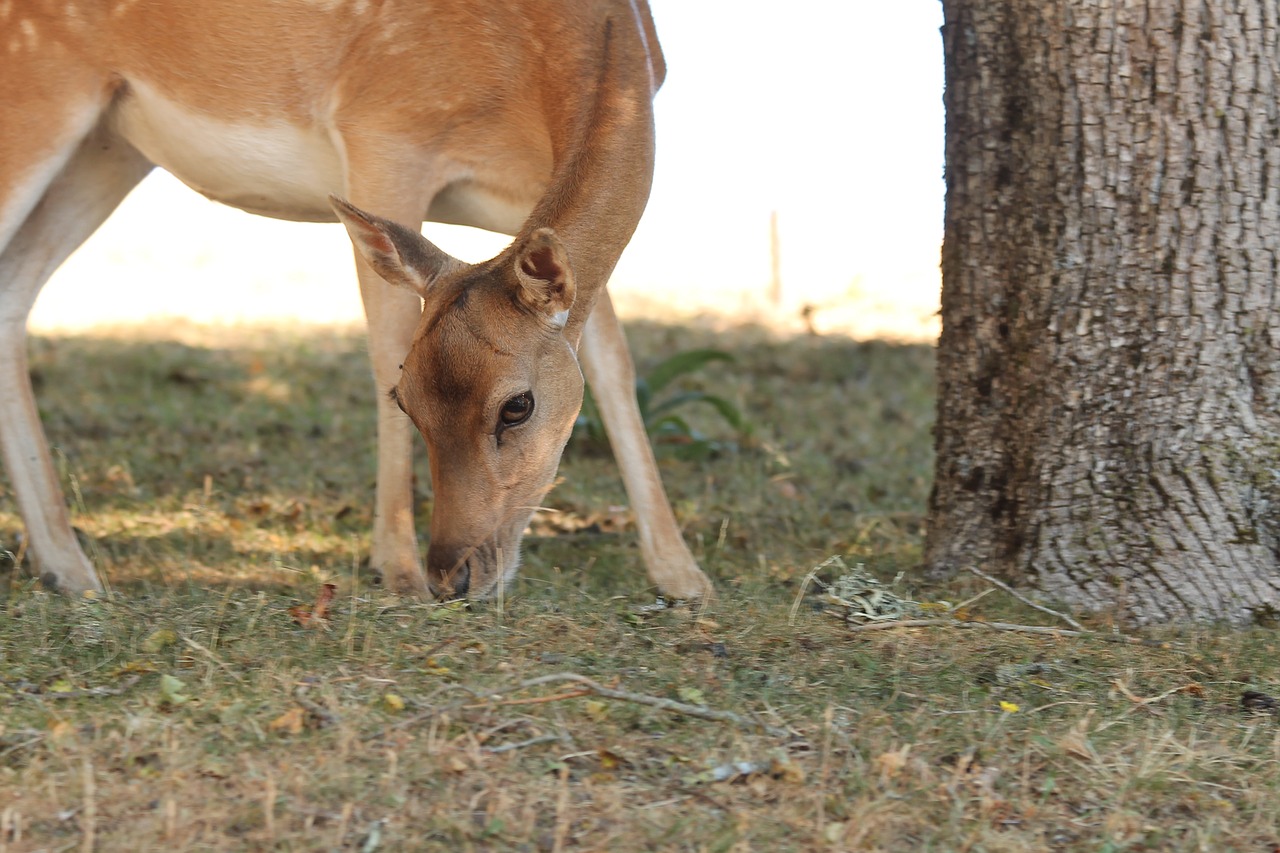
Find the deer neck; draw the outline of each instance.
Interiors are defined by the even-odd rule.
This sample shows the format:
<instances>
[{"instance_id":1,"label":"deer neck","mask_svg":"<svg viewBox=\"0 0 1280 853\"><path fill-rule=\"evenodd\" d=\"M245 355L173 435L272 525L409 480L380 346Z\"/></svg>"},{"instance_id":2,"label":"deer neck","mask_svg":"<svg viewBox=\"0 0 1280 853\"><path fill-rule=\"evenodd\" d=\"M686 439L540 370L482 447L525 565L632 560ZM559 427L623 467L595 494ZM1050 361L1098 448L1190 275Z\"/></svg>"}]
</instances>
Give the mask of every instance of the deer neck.
<instances>
[{"instance_id":1,"label":"deer neck","mask_svg":"<svg viewBox=\"0 0 1280 853\"><path fill-rule=\"evenodd\" d=\"M521 230L525 235L540 227L551 227L567 247L578 291L564 333L576 348L583 326L646 207L652 181L654 150L652 99L658 82L644 31L628 22L606 21L596 65L581 76L575 92L549 91L547 95L552 127L563 129L552 135L554 167L549 187Z\"/></svg>"}]
</instances>

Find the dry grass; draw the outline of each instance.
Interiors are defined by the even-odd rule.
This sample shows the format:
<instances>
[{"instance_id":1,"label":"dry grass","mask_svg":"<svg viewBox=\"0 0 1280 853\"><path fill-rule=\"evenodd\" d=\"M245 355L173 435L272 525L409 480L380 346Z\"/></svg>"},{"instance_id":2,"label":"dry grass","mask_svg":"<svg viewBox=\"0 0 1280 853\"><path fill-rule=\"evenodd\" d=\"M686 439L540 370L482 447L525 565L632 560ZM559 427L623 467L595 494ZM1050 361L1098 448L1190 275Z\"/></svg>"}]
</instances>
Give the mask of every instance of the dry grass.
<instances>
[{"instance_id":1,"label":"dry grass","mask_svg":"<svg viewBox=\"0 0 1280 853\"><path fill-rule=\"evenodd\" d=\"M1275 692L1279 656L1274 632L1168 631L1166 649L939 628L853 633L816 594L806 597L793 624L788 611L809 568L836 553L888 580L917 561L930 467L931 353L925 348L813 338L777 339L747 328L714 336L700 328L639 325L630 330L642 363L677 349L717 344L738 358L700 378L741 405L757 427L749 447L699 463L668 460L663 469L687 536L722 593L709 611L653 610L612 461L589 448L571 448L548 514L528 540L522 579L504 605L462 609L391 599L363 579L372 492L372 396L357 334L171 329L36 341L33 358L47 425L77 504L75 516L119 595L106 602L69 602L45 594L14 571L0 577L0 850L820 850L1270 850L1280 843L1280 731L1273 716L1243 713L1241 691ZM967 606L971 617L1043 624L1050 618L997 591ZM289 608L309 604L326 581L339 587L325 630L300 628ZM658 703L592 694L571 681L520 687L526 680L567 670ZM961 602L991 587L968 575L946 588L905 587L917 600ZM20 551L13 498L0 485L0 548ZM685 714L672 702L707 706L745 719L730 723ZM424 465L420 482L422 526L432 510Z\"/></svg>"}]
</instances>

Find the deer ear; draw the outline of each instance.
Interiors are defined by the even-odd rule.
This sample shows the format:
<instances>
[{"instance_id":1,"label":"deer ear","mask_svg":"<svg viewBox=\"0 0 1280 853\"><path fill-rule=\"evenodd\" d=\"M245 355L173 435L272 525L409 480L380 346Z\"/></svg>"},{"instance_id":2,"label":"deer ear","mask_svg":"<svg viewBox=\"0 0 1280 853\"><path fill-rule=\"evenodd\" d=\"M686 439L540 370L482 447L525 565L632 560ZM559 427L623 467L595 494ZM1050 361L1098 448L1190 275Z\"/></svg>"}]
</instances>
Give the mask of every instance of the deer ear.
<instances>
[{"instance_id":1,"label":"deer ear","mask_svg":"<svg viewBox=\"0 0 1280 853\"><path fill-rule=\"evenodd\" d=\"M345 226L357 251L383 279L392 284L405 287L426 298L431 286L445 272L461 263L428 241L420 233L383 218L368 213L331 194L329 200L338 218Z\"/></svg>"},{"instance_id":2,"label":"deer ear","mask_svg":"<svg viewBox=\"0 0 1280 853\"><path fill-rule=\"evenodd\" d=\"M516 254L515 269L517 282L516 299L523 307L543 317L555 328L564 329L577 291L569 262L567 249L551 228L539 228L532 232L523 242Z\"/></svg>"}]
</instances>

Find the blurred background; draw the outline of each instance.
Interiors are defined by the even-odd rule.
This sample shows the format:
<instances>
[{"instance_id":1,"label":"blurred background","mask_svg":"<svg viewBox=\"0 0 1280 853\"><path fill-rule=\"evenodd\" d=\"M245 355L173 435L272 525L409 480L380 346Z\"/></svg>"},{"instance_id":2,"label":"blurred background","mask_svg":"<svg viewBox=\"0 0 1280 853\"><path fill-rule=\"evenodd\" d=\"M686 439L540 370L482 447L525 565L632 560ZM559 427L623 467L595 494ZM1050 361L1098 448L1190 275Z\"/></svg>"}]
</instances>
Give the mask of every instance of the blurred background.
<instances>
[{"instance_id":1,"label":"blurred background","mask_svg":"<svg viewBox=\"0 0 1280 853\"><path fill-rule=\"evenodd\" d=\"M783 332L808 331L909 341L933 339L938 331L939 257L944 203L941 16L938 0L832 3L828 0L650 0L670 72L657 100L658 160L653 194L645 217L610 286L624 316L763 323ZM285 223L259 218L207 201L159 171L146 180L97 234L54 276L32 314L33 330L47 332L183 318L206 323L349 324L363 321L348 240L339 226ZM427 225L427 236L460 257L474 261L497 253L507 238L470 229Z\"/></svg>"}]
</instances>

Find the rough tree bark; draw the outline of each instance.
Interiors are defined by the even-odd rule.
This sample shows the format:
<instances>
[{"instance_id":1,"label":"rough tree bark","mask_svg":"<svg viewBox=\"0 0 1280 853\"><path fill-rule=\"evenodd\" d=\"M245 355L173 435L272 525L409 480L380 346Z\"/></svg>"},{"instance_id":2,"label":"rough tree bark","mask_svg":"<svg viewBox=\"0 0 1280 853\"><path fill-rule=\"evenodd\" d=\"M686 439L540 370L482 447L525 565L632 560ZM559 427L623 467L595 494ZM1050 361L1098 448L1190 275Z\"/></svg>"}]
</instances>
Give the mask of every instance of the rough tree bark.
<instances>
[{"instance_id":1,"label":"rough tree bark","mask_svg":"<svg viewBox=\"0 0 1280 853\"><path fill-rule=\"evenodd\" d=\"M1087 609L1111 609L1139 624L1190 618L1250 622L1280 609L1280 300L1280 49L1275 0L944 0L947 182L936 467L925 562L934 575L972 565L1037 586L1049 595Z\"/></svg>"}]
</instances>

